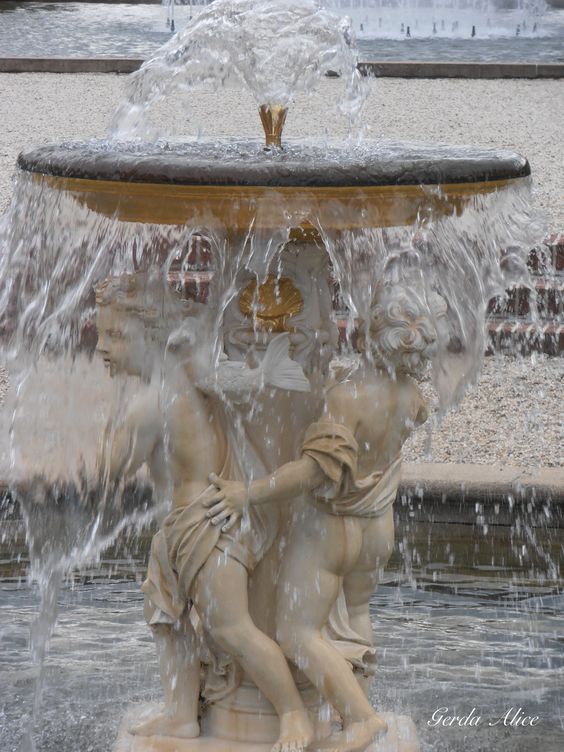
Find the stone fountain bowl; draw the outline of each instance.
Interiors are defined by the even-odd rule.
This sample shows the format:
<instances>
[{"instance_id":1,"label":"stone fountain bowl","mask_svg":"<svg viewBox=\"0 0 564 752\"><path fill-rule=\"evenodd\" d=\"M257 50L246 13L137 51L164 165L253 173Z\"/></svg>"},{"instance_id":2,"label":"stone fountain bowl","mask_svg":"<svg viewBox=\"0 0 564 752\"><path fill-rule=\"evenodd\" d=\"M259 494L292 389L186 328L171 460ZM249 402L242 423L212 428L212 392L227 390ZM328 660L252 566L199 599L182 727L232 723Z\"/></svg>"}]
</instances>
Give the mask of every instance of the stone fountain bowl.
<instances>
[{"instance_id":1,"label":"stone fountain bowl","mask_svg":"<svg viewBox=\"0 0 564 752\"><path fill-rule=\"evenodd\" d=\"M93 211L122 221L170 225L218 223L233 232L289 226L304 230L335 230L412 225L423 214L435 216L458 214L478 196L502 191L522 182L531 174L528 161L517 153L476 147L380 141L353 147L285 142L284 149L265 149L262 141L240 140L143 143L95 140L40 147L19 155L18 166L40 184L70 194Z\"/></svg>"}]
</instances>

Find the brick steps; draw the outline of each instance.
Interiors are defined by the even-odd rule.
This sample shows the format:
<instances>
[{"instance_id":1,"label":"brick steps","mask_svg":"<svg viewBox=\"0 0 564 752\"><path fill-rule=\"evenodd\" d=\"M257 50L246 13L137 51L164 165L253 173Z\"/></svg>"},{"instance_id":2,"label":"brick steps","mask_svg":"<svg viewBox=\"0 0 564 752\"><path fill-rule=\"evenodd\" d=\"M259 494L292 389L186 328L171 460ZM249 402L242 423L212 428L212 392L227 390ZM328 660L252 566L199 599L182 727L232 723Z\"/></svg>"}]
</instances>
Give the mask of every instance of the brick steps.
<instances>
[{"instance_id":1,"label":"brick steps","mask_svg":"<svg viewBox=\"0 0 564 752\"><path fill-rule=\"evenodd\" d=\"M554 233L546 238L543 244L530 252L528 262L535 291L525 287L516 287L508 290L506 296L492 299L489 305L487 327L490 343L487 353L500 352L515 352L526 354L535 351L557 356L564 353L564 233Z\"/></svg>"},{"instance_id":2,"label":"brick steps","mask_svg":"<svg viewBox=\"0 0 564 752\"><path fill-rule=\"evenodd\" d=\"M537 318L555 320L562 317L564 313L564 274L558 273L551 277L533 275L534 290L524 287L516 287L508 290L506 295L491 299L488 309L488 314L499 317L517 317L530 316Z\"/></svg>"},{"instance_id":3,"label":"brick steps","mask_svg":"<svg viewBox=\"0 0 564 752\"><path fill-rule=\"evenodd\" d=\"M490 343L487 352L503 351L520 352L540 351L552 355L558 355L564 353L564 233L548 235L543 244L533 249L529 255L528 263L534 285L534 295L529 288L517 287L508 290L505 296L493 299L488 306L487 329ZM204 238L194 237L186 251L174 263L169 274L169 282L183 297L202 303L207 302L210 285L214 275L211 252ZM334 305L341 342L345 342L348 320L346 312L339 310L343 303L339 299L338 290L335 290ZM84 328L83 344L91 348L95 346L96 335L94 322ZM191 271L181 271L181 265L187 261ZM356 341L356 331L351 334L353 347ZM536 312L533 306L536 298Z\"/></svg>"},{"instance_id":4,"label":"brick steps","mask_svg":"<svg viewBox=\"0 0 564 752\"><path fill-rule=\"evenodd\" d=\"M560 233L553 233L546 237L542 245L530 251L528 264L531 271L541 274L552 274L564 271L564 232Z\"/></svg>"},{"instance_id":5,"label":"brick steps","mask_svg":"<svg viewBox=\"0 0 564 752\"><path fill-rule=\"evenodd\" d=\"M498 352L506 352L523 354L528 354L532 352L541 352L549 355L558 356L564 353L564 324L561 317L559 322L534 322L527 318L509 320L505 319L492 317L487 321L487 329L490 343L486 353L491 354Z\"/></svg>"}]
</instances>

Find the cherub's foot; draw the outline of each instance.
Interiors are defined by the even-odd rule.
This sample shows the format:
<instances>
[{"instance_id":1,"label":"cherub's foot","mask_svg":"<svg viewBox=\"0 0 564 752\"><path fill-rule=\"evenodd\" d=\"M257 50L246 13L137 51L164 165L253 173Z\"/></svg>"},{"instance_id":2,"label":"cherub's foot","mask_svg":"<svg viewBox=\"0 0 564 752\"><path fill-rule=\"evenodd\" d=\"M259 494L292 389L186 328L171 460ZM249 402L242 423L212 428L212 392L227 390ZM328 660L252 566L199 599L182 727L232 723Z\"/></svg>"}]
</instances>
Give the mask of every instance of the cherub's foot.
<instances>
[{"instance_id":1,"label":"cherub's foot","mask_svg":"<svg viewBox=\"0 0 564 752\"><path fill-rule=\"evenodd\" d=\"M280 734L278 739L272 748L271 752L304 752L310 744L313 738L313 729L306 711L304 709L283 714L280 718Z\"/></svg>"},{"instance_id":2,"label":"cherub's foot","mask_svg":"<svg viewBox=\"0 0 564 752\"><path fill-rule=\"evenodd\" d=\"M166 736L182 738L197 738L200 734L200 728L197 721L187 721L185 718L181 719L160 712L159 714L130 728L129 733L133 735L142 736Z\"/></svg>"},{"instance_id":3,"label":"cherub's foot","mask_svg":"<svg viewBox=\"0 0 564 752\"><path fill-rule=\"evenodd\" d=\"M327 740L324 741L320 747L324 752L365 752L366 748L379 736L383 735L388 729L387 723L379 715L375 714L371 718L346 725L341 732L332 736Z\"/></svg>"}]
</instances>

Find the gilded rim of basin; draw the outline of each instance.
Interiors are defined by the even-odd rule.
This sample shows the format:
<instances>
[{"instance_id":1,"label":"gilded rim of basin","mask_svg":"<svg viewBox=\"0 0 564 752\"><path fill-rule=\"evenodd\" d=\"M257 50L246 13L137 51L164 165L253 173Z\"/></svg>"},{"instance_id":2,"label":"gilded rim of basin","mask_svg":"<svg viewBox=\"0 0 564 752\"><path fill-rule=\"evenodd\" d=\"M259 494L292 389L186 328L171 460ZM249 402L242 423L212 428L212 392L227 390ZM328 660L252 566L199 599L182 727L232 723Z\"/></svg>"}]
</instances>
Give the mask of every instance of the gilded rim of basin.
<instances>
[{"instance_id":1,"label":"gilded rim of basin","mask_svg":"<svg viewBox=\"0 0 564 752\"><path fill-rule=\"evenodd\" d=\"M419 220L461 213L475 198L506 189L523 181L531 174L527 159L512 152L475 147L380 141L366 143L356 148L288 143L283 150L268 152L256 141L187 142L156 144L94 140L41 147L19 155L18 166L41 184L70 195L95 212L127 222L153 224L215 226L236 233L257 229L303 228L312 233L315 226L328 231L412 225Z\"/></svg>"},{"instance_id":2,"label":"gilded rim of basin","mask_svg":"<svg viewBox=\"0 0 564 752\"><path fill-rule=\"evenodd\" d=\"M200 225L225 227L235 232L246 232L250 227L273 230L285 226L309 230L318 226L327 230L352 230L367 227L385 227L411 225L424 216L437 218L461 213L476 197L494 193L521 183L527 178L520 178L473 183L459 183L436 186L418 185L347 187L276 187L264 186L170 185L159 183L139 183L59 177L34 173L34 180L50 188L67 193L96 213L127 222L168 225L181 225L191 222Z\"/></svg>"}]
</instances>

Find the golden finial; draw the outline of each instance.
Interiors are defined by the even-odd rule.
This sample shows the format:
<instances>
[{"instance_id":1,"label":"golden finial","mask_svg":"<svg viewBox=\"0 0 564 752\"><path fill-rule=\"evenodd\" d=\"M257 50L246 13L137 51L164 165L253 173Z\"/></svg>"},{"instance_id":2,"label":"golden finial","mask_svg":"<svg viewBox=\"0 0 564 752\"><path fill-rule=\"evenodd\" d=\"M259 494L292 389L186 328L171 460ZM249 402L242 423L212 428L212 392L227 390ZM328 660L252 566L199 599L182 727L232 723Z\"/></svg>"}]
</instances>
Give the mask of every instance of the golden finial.
<instances>
[{"instance_id":1,"label":"golden finial","mask_svg":"<svg viewBox=\"0 0 564 752\"><path fill-rule=\"evenodd\" d=\"M282 149L281 137L288 109L280 105L261 105L259 109L260 116L263 127L265 133L266 147L274 146Z\"/></svg>"}]
</instances>

